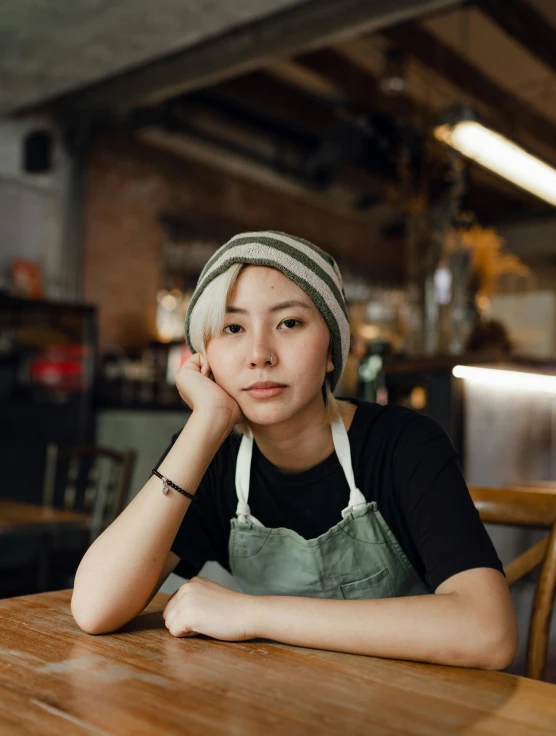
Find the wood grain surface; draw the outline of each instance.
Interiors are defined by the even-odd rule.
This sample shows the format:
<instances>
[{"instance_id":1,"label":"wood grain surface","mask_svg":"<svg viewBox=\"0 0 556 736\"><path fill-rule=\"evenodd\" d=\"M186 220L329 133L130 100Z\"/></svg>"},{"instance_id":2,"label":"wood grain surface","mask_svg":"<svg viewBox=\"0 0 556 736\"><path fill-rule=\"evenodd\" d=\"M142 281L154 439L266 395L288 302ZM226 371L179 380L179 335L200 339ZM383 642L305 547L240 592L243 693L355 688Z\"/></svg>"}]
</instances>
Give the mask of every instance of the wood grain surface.
<instances>
[{"instance_id":1,"label":"wood grain surface","mask_svg":"<svg viewBox=\"0 0 556 736\"><path fill-rule=\"evenodd\" d=\"M63 528L88 526L90 522L90 515L67 510L50 508L43 506L5 500L0 500L0 535L33 531L48 531Z\"/></svg>"},{"instance_id":2,"label":"wood grain surface","mask_svg":"<svg viewBox=\"0 0 556 736\"><path fill-rule=\"evenodd\" d=\"M90 636L78 630L69 608L71 590L0 600L0 733L11 735L101 735L186 734L289 735L307 734L400 735L496 734L502 736L556 735L556 686L503 673L420 664L302 648L261 640L242 642L221 642L204 636L176 639L167 632L160 614L168 597L158 593L144 613L114 635Z\"/></svg>"}]
</instances>

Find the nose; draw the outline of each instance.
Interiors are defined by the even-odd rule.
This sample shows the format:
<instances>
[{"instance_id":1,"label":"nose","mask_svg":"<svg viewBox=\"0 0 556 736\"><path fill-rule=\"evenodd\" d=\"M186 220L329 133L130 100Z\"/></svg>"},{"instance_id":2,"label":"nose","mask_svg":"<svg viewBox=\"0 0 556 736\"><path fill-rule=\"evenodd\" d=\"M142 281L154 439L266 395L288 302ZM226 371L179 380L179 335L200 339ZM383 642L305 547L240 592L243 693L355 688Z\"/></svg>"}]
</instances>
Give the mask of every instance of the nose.
<instances>
[{"instance_id":1,"label":"nose","mask_svg":"<svg viewBox=\"0 0 556 736\"><path fill-rule=\"evenodd\" d=\"M265 367L272 364L274 366L277 362L276 355L271 346L270 341L261 336L262 337L254 338L251 346L249 360L252 368Z\"/></svg>"}]
</instances>

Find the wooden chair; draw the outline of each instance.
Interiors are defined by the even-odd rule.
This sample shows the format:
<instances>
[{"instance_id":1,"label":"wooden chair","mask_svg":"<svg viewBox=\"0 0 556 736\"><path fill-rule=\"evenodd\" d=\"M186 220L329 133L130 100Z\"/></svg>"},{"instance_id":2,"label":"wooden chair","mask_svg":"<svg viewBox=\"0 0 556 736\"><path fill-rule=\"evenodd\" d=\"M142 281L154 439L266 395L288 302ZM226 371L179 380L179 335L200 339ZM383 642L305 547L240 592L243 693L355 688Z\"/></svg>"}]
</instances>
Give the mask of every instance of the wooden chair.
<instances>
[{"instance_id":1,"label":"wooden chair","mask_svg":"<svg viewBox=\"0 0 556 736\"><path fill-rule=\"evenodd\" d=\"M81 446L61 448L52 443L47 446L46 464L43 491L43 505L50 507L59 507L91 514L90 535L91 542L117 517L124 507L129 490L135 459L135 453L132 449L122 453L106 448L95 446ZM102 473L101 464L103 459L108 461L106 472Z\"/></svg>"},{"instance_id":2,"label":"wooden chair","mask_svg":"<svg viewBox=\"0 0 556 736\"><path fill-rule=\"evenodd\" d=\"M50 507L62 508L88 513L90 517L83 530L87 535L89 545L115 519L124 508L128 495L136 454L133 450L121 452L99 446L79 446L62 448L50 443L47 447L43 494L43 505ZM51 535L46 535L43 540L38 569L38 590L47 590L50 566L54 552L54 541ZM76 545L75 538L79 536L83 540L83 534L74 534L74 546L80 547L83 554L83 542ZM61 542L65 541L72 534L65 534Z\"/></svg>"},{"instance_id":3,"label":"wooden chair","mask_svg":"<svg viewBox=\"0 0 556 736\"><path fill-rule=\"evenodd\" d=\"M553 611L556 586L556 489L539 487L506 487L500 488L471 486L469 490L483 522L498 525L507 525L548 530L547 536L504 567L508 584L511 585L540 565L540 572L536 585L527 641L526 676L535 679L541 680L545 678L549 640L549 629Z\"/></svg>"}]
</instances>

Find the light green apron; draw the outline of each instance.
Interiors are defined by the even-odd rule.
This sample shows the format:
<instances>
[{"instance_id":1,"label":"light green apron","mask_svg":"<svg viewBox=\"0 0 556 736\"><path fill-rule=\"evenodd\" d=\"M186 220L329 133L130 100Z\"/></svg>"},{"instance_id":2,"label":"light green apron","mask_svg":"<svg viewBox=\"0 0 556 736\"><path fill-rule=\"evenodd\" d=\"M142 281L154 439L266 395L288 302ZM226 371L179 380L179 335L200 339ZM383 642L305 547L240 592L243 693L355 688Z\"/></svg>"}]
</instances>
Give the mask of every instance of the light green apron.
<instances>
[{"instance_id":1,"label":"light green apron","mask_svg":"<svg viewBox=\"0 0 556 736\"><path fill-rule=\"evenodd\" d=\"M307 540L294 531L286 528L267 528L251 514L248 502L253 439L252 432L243 436L238 453L235 481L238 501L236 518L231 519L231 532L229 542L229 555L231 571L243 592L258 595L280 595L343 599L383 598L427 594L431 592L418 575L383 518L375 502L368 502L355 484L348 435L342 420L338 419L331 426L335 450L346 477L350 490L349 504L342 512L342 520L319 537Z\"/></svg>"}]
</instances>

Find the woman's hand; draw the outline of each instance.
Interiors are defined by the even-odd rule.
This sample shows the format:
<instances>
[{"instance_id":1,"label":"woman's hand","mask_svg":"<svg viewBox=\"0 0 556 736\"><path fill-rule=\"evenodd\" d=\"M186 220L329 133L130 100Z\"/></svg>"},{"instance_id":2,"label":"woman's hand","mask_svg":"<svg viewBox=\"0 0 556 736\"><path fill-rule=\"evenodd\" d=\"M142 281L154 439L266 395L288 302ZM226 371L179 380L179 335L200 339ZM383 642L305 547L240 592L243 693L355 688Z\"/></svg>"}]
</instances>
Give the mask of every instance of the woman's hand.
<instances>
[{"instance_id":1,"label":"woman's hand","mask_svg":"<svg viewBox=\"0 0 556 736\"><path fill-rule=\"evenodd\" d=\"M230 416L229 422L233 425L245 420L243 414L237 402L221 387L214 380L207 358L199 353L195 353L181 366L176 375L176 385L181 397L193 411L205 411L218 413L227 412Z\"/></svg>"},{"instance_id":2,"label":"woman's hand","mask_svg":"<svg viewBox=\"0 0 556 736\"><path fill-rule=\"evenodd\" d=\"M233 641L242 641L256 637L255 613L257 597L234 591L199 576L192 578L178 589L169 600L163 612L166 627L173 636L178 637L193 636L201 634L220 640Z\"/></svg>"}]
</instances>

